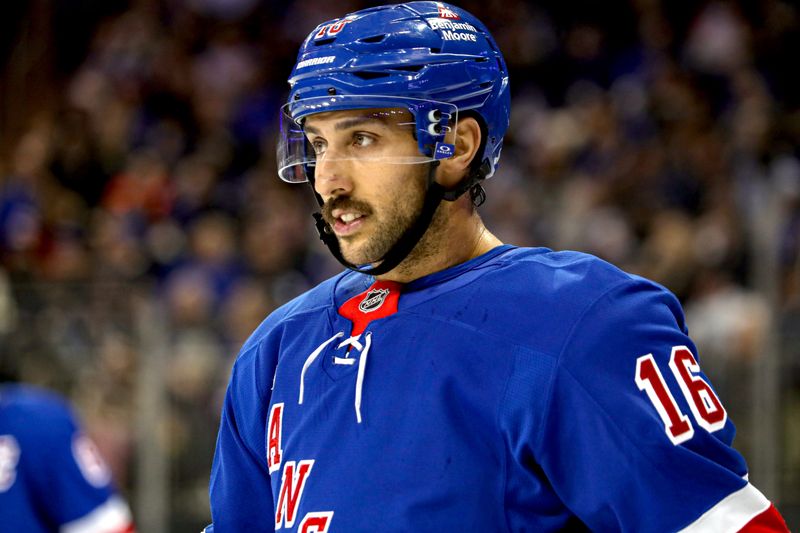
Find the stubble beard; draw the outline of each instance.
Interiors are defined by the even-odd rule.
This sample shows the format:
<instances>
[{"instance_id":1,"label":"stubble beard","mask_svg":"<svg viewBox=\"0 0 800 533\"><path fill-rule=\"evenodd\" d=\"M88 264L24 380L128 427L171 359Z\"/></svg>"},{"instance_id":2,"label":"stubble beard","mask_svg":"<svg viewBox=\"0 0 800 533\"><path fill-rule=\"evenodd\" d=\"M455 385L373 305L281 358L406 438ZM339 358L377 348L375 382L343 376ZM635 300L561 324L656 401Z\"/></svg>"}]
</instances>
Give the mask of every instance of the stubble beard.
<instances>
[{"instance_id":1,"label":"stubble beard","mask_svg":"<svg viewBox=\"0 0 800 533\"><path fill-rule=\"evenodd\" d=\"M369 235L365 235L364 244L351 246L348 237L339 238L340 244L344 258L355 265L374 264L383 259L386 255L418 218L421 212L424 198L424 192L415 190L413 194L407 194L397 201L384 208L381 213L374 213L370 221Z\"/></svg>"},{"instance_id":2,"label":"stubble beard","mask_svg":"<svg viewBox=\"0 0 800 533\"><path fill-rule=\"evenodd\" d=\"M353 207L364 213L369 213L369 235L350 237L338 237L341 252L343 257L352 264L357 265L375 264L380 262L405 233L417 220L421 215L425 199L427 173L409 178L410 185L396 202L390 204L379 213L370 205L355 199L345 198L338 199L323 208L323 216L331 225L333 221L329 214L336 207ZM419 262L436 255L440 245L436 238L444 224L444 217L440 204L426 232L408 255L396 269L402 271ZM350 242L366 237L365 242L359 246Z\"/></svg>"}]
</instances>

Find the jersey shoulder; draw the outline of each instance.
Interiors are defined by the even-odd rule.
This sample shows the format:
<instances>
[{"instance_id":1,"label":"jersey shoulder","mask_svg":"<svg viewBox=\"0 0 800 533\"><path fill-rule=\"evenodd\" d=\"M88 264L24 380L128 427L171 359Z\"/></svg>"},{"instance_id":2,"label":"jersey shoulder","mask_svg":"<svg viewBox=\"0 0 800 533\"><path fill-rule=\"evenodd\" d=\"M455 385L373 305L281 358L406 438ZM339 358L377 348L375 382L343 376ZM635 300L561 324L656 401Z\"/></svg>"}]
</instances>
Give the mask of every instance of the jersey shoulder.
<instances>
[{"instance_id":1,"label":"jersey shoulder","mask_svg":"<svg viewBox=\"0 0 800 533\"><path fill-rule=\"evenodd\" d=\"M0 386L0 412L4 413L3 419L7 421L19 420L21 422L14 427L19 431L29 433L37 433L41 429L47 429L51 430L58 427L74 427L74 416L66 401L56 393L29 385L15 384Z\"/></svg>"},{"instance_id":2,"label":"jersey shoulder","mask_svg":"<svg viewBox=\"0 0 800 533\"><path fill-rule=\"evenodd\" d=\"M629 281L652 283L648 280L627 272L612 264L596 256L587 253L575 251L555 251L544 248L517 248L500 257L498 261L502 268L496 271L499 275L508 276L509 280L524 283L534 282L533 288L540 288L540 294L562 297L566 294L577 296L580 300L591 299L617 285Z\"/></svg>"},{"instance_id":3,"label":"jersey shoulder","mask_svg":"<svg viewBox=\"0 0 800 533\"><path fill-rule=\"evenodd\" d=\"M515 341L551 354L559 353L574 327L597 302L611 294L617 299L617 308L634 312L641 298L656 299L667 305L683 327L683 315L676 298L663 286L639 276L627 272L593 255L574 251L554 251L543 248L517 248L499 257L496 266L481 277L472 299L488 307L486 311L503 317L496 320L484 320L482 328L494 329L498 334L516 336Z\"/></svg>"}]
</instances>

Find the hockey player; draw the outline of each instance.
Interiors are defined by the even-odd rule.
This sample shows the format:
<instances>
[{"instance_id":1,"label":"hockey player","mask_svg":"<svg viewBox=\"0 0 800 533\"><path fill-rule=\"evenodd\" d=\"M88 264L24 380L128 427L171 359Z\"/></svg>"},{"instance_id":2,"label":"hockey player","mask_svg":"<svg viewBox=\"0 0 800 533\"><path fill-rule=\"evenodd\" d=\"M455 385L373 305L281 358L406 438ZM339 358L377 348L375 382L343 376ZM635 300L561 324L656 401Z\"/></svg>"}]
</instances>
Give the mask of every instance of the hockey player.
<instances>
[{"instance_id":1,"label":"hockey player","mask_svg":"<svg viewBox=\"0 0 800 533\"><path fill-rule=\"evenodd\" d=\"M110 472L93 443L79 428L70 410L61 398L52 393L28 386L4 383L0 388L0 533L132 533L134 529L130 511L125 501L116 492L112 484Z\"/></svg>"},{"instance_id":2,"label":"hockey player","mask_svg":"<svg viewBox=\"0 0 800 533\"><path fill-rule=\"evenodd\" d=\"M748 479L745 461L731 446L735 428L699 365L698 349L687 335L680 303L665 289L586 254L505 246L485 228L475 208L485 197L480 183L495 173L509 119L509 84L504 58L484 25L464 10L438 2L415 2L363 10L318 26L304 42L289 81L291 90L282 114L279 172L284 181L311 183L322 210L316 216L321 238L347 270L280 308L265 320L243 347L233 369L222 416L209 490L215 533L283 530L305 532L575 531L787 531L781 516Z\"/></svg>"}]
</instances>

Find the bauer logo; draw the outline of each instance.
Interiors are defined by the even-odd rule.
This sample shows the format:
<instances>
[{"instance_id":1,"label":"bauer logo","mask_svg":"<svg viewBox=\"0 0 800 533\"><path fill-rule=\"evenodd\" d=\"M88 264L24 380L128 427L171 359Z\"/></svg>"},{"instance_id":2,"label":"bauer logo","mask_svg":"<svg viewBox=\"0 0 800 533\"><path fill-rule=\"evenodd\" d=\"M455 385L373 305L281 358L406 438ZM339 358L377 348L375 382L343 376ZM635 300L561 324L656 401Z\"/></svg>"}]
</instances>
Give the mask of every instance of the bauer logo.
<instances>
[{"instance_id":1,"label":"bauer logo","mask_svg":"<svg viewBox=\"0 0 800 533\"><path fill-rule=\"evenodd\" d=\"M441 3L437 2L438 12L440 18L453 19L460 19L460 16L447 6Z\"/></svg>"},{"instance_id":2,"label":"bauer logo","mask_svg":"<svg viewBox=\"0 0 800 533\"><path fill-rule=\"evenodd\" d=\"M368 313L379 309L383 304L389 294L389 289L374 289L369 291L359 305L359 310L364 313Z\"/></svg>"},{"instance_id":3,"label":"bauer logo","mask_svg":"<svg viewBox=\"0 0 800 533\"><path fill-rule=\"evenodd\" d=\"M443 159L452 157L454 154L454 145L445 143L437 143L435 148L434 159Z\"/></svg>"}]
</instances>

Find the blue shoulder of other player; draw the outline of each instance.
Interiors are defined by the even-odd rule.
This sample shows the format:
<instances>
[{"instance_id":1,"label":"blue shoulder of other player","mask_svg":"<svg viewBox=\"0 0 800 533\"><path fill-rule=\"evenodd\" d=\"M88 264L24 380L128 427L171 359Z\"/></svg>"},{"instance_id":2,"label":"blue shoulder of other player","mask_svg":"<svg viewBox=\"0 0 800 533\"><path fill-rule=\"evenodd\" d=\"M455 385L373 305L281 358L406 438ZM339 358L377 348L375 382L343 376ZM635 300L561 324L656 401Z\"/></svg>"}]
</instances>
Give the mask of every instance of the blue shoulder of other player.
<instances>
[{"instance_id":1,"label":"blue shoulder of other player","mask_svg":"<svg viewBox=\"0 0 800 533\"><path fill-rule=\"evenodd\" d=\"M129 533L134 530L130 511L125 501L117 495L111 480L111 473L93 442L81 430L67 402L59 396L46 390L24 385L5 385L0 388L0 523L10 531L25 531L31 533L51 531L53 524L77 533Z\"/></svg>"}]
</instances>

